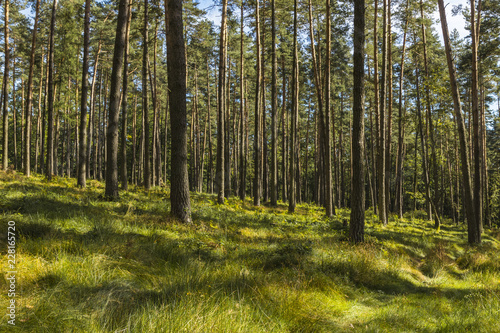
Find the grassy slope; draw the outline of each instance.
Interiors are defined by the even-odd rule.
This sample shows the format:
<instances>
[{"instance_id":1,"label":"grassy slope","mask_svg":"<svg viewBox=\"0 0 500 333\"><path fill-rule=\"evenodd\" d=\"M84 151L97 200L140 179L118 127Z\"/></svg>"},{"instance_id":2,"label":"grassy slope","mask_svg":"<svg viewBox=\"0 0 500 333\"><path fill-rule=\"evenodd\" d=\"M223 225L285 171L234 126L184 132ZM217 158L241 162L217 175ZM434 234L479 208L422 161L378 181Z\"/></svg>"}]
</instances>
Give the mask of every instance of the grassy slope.
<instances>
[{"instance_id":1,"label":"grassy slope","mask_svg":"<svg viewBox=\"0 0 500 333\"><path fill-rule=\"evenodd\" d=\"M168 190L154 189L147 194L139 188L122 194L119 202L107 202L100 199L104 191L101 183L90 181L87 190L75 189L74 180L58 179L49 184L37 175L31 179L0 173L1 271L7 271L5 235L8 221L14 220L18 229L18 290L22 292L14 331L37 332L314 332L500 332L500 233L487 232L482 246L474 248L467 247L465 229L447 224L437 233L431 223L416 219L393 222L385 229L367 218L367 243L356 246L347 243L341 221L324 221L322 210L314 206L299 205L296 215L287 214L283 204L276 209L253 207L250 201L229 200L226 206L216 206L214 196L193 193L193 226L182 225L169 218ZM3 277L0 281L0 309L7 306L6 281ZM0 331L11 329L3 312ZM348 217L348 211L340 211L337 218Z\"/></svg>"}]
</instances>

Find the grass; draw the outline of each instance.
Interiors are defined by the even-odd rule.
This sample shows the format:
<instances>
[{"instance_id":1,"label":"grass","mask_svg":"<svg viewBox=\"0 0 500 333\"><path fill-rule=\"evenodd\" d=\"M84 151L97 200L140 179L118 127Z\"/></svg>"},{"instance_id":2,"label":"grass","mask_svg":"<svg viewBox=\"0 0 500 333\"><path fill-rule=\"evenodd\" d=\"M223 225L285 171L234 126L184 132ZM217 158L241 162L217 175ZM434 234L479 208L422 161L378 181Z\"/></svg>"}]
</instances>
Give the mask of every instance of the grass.
<instances>
[{"instance_id":1,"label":"grass","mask_svg":"<svg viewBox=\"0 0 500 333\"><path fill-rule=\"evenodd\" d=\"M454 226L447 220L438 233L431 222L409 217L402 220L393 219L386 228L375 222L372 214L367 214L366 243L354 246L348 242L342 223L349 215L348 210L338 210L337 217L327 221L321 208L305 204L299 205L296 214L288 214L283 202L276 208L252 206L251 202L230 198L224 206L218 206L214 195L192 193L193 225L184 225L169 217L169 191L160 187L147 192L134 187L115 202L102 201L104 186L91 180L87 189L76 189L74 180L59 178L50 183L36 175L28 179L15 174L0 173L0 222L6 236L7 221L14 220L17 228L18 290L20 294L15 327L8 326L6 314L1 314L0 331L18 332L495 332L500 325L500 232L486 231L482 246L468 247L464 226ZM1 271L7 272L6 237L0 237ZM0 308L7 308L7 281L2 273Z\"/></svg>"}]
</instances>

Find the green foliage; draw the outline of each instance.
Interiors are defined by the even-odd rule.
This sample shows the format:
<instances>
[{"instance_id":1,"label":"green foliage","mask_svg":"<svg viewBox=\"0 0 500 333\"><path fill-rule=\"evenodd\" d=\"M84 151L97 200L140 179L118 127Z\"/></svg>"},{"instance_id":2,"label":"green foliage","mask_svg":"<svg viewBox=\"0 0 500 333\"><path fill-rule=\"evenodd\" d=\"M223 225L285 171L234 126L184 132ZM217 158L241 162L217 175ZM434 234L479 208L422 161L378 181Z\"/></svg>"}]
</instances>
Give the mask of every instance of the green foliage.
<instances>
[{"instance_id":1,"label":"green foliage","mask_svg":"<svg viewBox=\"0 0 500 333\"><path fill-rule=\"evenodd\" d=\"M309 204L298 205L296 214L288 214L286 204L280 202L277 208L254 207L249 200L241 201L233 197L223 206L217 205L215 195L192 193L193 225L184 225L169 217L169 190L155 187L149 192L133 187L114 202L103 201L103 184L90 180L87 189L75 188L74 180L57 178L49 184L37 174L30 179L14 174L0 173L0 221L3 229L6 221L15 220L17 229L18 289L22 291L14 331L4 320L0 324L0 331L39 332L303 332L399 332L404 331L487 332L498 323L500 271L500 237L498 232L485 232L483 246L468 247L464 227L444 223L440 232L435 231L431 222L408 216L383 228L372 213L367 213L366 242L356 246L348 242L341 222L349 216L348 209L339 209L335 218L325 220L323 209ZM1 266L4 271L7 264L5 237L0 240ZM0 306L7 306L7 294L0 295ZM1 279L0 288L5 289L7 280Z\"/></svg>"}]
</instances>

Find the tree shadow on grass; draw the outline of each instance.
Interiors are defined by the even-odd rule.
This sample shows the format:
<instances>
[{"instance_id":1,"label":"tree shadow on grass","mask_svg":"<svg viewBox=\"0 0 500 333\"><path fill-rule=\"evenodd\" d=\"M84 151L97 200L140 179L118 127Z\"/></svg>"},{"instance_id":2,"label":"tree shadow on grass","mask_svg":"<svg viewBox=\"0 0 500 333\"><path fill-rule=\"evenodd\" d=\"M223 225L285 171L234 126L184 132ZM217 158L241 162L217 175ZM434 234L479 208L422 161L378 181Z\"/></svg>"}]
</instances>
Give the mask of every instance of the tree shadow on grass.
<instances>
[{"instance_id":1,"label":"tree shadow on grass","mask_svg":"<svg viewBox=\"0 0 500 333\"><path fill-rule=\"evenodd\" d=\"M16 225L20 239L20 243L30 243L21 247L23 251L34 256L41 256L48 260L56 258L63 252L69 255L81 256L102 255L118 260L133 260L146 267L159 262L165 262L177 265L184 265L192 259L214 264L222 262L224 258L221 254L217 244L208 243L192 237L188 234L182 234L175 238L154 233L150 235L145 235L133 232L122 232L115 230L111 224L104 219L90 230L83 232L73 229L61 229L47 223L19 221Z\"/></svg>"},{"instance_id":2,"label":"tree shadow on grass","mask_svg":"<svg viewBox=\"0 0 500 333\"><path fill-rule=\"evenodd\" d=\"M159 289L152 289L134 280L113 280L94 286L87 286L71 283L52 274L48 274L35 282L37 286L54 289L51 293L53 299L58 300L52 304L53 311L62 306L81 310L80 315L92 315L106 330L111 332L124 327L133 315L142 311L146 308L163 308L167 305L172 309L184 302L184 307L203 303L209 296L213 304L217 305L217 299L233 299L235 304L242 298L252 295L257 282L243 275L231 277L221 280L214 276L208 276L198 279L189 279L178 281L168 282ZM37 320L33 319L24 323L20 323L20 327L31 327ZM44 313L35 313L29 317L38 317L43 318ZM207 293L207 298L199 297Z\"/></svg>"},{"instance_id":3,"label":"tree shadow on grass","mask_svg":"<svg viewBox=\"0 0 500 333\"><path fill-rule=\"evenodd\" d=\"M3 204L0 208L4 213L19 213L26 217L31 217L31 219L38 220L41 218L47 220L70 219L83 216L94 217L101 219L110 216L110 212L104 209L90 205L86 205L81 203L68 202L47 197L43 195L32 195L19 198L11 199Z\"/></svg>"}]
</instances>

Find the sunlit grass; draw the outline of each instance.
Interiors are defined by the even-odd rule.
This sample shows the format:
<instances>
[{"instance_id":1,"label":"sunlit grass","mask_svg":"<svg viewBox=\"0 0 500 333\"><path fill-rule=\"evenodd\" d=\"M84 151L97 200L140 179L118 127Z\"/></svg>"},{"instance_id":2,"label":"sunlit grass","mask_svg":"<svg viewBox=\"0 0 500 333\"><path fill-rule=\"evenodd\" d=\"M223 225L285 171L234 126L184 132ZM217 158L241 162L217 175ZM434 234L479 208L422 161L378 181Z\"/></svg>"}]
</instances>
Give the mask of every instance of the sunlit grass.
<instances>
[{"instance_id":1,"label":"sunlit grass","mask_svg":"<svg viewBox=\"0 0 500 333\"><path fill-rule=\"evenodd\" d=\"M295 214L287 214L287 205L254 207L250 198L243 202L236 198L229 198L224 206L217 205L215 195L192 193L193 225L183 225L169 216L169 190L154 187L149 193L136 186L113 202L103 200L104 185L90 180L86 189L76 189L74 179L57 178L51 184L38 175L27 179L19 175L0 173L0 221L4 231L8 220L16 220L17 232L18 276L17 287L20 293L15 327L9 326L3 313L0 331L49 332L388 332L493 332L500 324L500 234L496 231L486 231L482 246L468 247L465 226L445 222L440 231L433 230L433 222L417 219L423 214L407 214L403 220L392 217L388 227L380 226L371 212L367 212L365 244L353 245L348 242L343 222L350 217L347 209L338 209L335 218L325 219L323 209L310 204L299 204ZM0 238L1 270L7 271L6 243L4 235ZM4 291L0 297L0 307L6 309L8 299ZM6 290L6 278L0 280L0 289Z\"/></svg>"}]
</instances>

